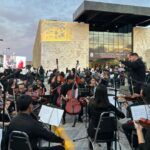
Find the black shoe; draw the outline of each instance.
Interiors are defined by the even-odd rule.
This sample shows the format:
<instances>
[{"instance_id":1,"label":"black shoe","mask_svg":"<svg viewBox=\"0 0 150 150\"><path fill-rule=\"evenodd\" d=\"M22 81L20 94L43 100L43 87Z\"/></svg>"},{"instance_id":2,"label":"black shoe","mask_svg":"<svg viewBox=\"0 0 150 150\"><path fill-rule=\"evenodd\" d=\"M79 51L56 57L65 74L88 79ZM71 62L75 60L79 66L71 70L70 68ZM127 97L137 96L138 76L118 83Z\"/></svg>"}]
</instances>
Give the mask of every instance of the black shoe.
<instances>
[{"instance_id":1,"label":"black shoe","mask_svg":"<svg viewBox=\"0 0 150 150\"><path fill-rule=\"evenodd\" d=\"M78 122L84 123L83 122L82 118L78 118Z\"/></svg>"},{"instance_id":2,"label":"black shoe","mask_svg":"<svg viewBox=\"0 0 150 150\"><path fill-rule=\"evenodd\" d=\"M64 119L62 122L63 125L67 123L66 122Z\"/></svg>"}]
</instances>

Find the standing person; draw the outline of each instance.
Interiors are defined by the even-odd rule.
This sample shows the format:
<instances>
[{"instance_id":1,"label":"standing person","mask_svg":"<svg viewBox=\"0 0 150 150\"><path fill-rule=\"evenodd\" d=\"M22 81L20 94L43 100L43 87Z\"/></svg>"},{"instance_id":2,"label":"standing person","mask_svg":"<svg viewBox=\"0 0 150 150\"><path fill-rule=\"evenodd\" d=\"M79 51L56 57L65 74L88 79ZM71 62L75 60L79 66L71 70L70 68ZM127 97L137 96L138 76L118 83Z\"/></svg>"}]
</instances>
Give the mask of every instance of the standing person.
<instances>
[{"instance_id":1,"label":"standing person","mask_svg":"<svg viewBox=\"0 0 150 150\"><path fill-rule=\"evenodd\" d=\"M86 83L84 78L82 75L80 78L80 82L78 84L78 98L79 102L81 97L81 99L89 95L89 91L87 91ZM81 101L81 110L79 114L78 119L79 122L83 122L82 118L83 114L83 108L84 106Z\"/></svg>"},{"instance_id":2,"label":"standing person","mask_svg":"<svg viewBox=\"0 0 150 150\"><path fill-rule=\"evenodd\" d=\"M61 84L61 77L59 74L55 76L55 81L53 83L52 82L50 86L52 99L52 102L55 106L57 104L57 100L60 94Z\"/></svg>"},{"instance_id":3,"label":"standing person","mask_svg":"<svg viewBox=\"0 0 150 150\"><path fill-rule=\"evenodd\" d=\"M33 119L31 115L33 110L32 99L30 96L26 95L23 95L18 98L17 103L18 113L16 117L12 119L9 126L5 136L4 137L2 141L2 150L7 150L8 148L8 143L9 137L12 131L19 131L27 133L28 136L33 150L64 150L64 148L60 145L61 146L47 147L37 147L38 139L43 139L50 142L60 143L63 144L64 142L64 140L46 129L45 129L41 123L34 119Z\"/></svg>"},{"instance_id":4,"label":"standing person","mask_svg":"<svg viewBox=\"0 0 150 150\"><path fill-rule=\"evenodd\" d=\"M146 75L146 70L145 65L141 58L139 57L137 53L134 53L130 54L130 62L129 60L127 61L121 61L121 63L125 65L128 69L129 67L129 71L131 78L133 86L133 93L140 93L142 86L142 85L145 81Z\"/></svg>"},{"instance_id":5,"label":"standing person","mask_svg":"<svg viewBox=\"0 0 150 150\"><path fill-rule=\"evenodd\" d=\"M39 71L39 75L42 81L43 83L44 81L44 74L45 72L42 66L40 66Z\"/></svg>"},{"instance_id":6,"label":"standing person","mask_svg":"<svg viewBox=\"0 0 150 150\"><path fill-rule=\"evenodd\" d=\"M65 84L63 84L63 86L61 88L61 92L60 92L62 100L62 107L64 110L63 119L63 123L64 125L66 121L65 116L66 118L66 112L65 107L66 109L66 103L69 99L69 97L67 95L68 91L72 90L73 87L75 90L76 86L74 86L74 76L70 75L67 77L67 80Z\"/></svg>"}]
</instances>

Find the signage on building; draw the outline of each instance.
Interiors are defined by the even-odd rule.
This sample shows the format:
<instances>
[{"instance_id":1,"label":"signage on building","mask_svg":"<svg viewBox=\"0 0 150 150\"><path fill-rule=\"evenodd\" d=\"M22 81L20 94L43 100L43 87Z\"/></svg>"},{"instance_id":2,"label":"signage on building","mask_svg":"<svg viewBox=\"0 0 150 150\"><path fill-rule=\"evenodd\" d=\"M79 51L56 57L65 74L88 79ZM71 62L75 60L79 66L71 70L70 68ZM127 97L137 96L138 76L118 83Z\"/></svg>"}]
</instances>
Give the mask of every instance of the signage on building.
<instances>
[{"instance_id":1,"label":"signage on building","mask_svg":"<svg viewBox=\"0 0 150 150\"><path fill-rule=\"evenodd\" d=\"M53 42L70 41L72 40L72 32L70 28L69 27L68 23L58 21L54 21L44 20L46 21L42 21L41 26L41 41Z\"/></svg>"}]
</instances>

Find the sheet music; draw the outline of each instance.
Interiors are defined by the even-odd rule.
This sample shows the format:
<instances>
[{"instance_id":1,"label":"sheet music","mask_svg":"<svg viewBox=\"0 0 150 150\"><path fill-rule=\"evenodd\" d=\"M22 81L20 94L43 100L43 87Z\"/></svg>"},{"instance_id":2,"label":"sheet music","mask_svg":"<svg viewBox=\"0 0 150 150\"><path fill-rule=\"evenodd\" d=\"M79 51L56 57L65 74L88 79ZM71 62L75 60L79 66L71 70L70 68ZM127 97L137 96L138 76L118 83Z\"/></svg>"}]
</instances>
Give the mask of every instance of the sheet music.
<instances>
[{"instance_id":1,"label":"sheet music","mask_svg":"<svg viewBox=\"0 0 150 150\"><path fill-rule=\"evenodd\" d=\"M56 108L51 107L43 105L42 105L39 115L40 119L42 122L50 125L59 126L61 121L64 110L63 110Z\"/></svg>"},{"instance_id":2,"label":"sheet music","mask_svg":"<svg viewBox=\"0 0 150 150\"><path fill-rule=\"evenodd\" d=\"M108 99L110 103L114 106L115 106L115 101L114 96L108 96ZM117 101L116 105L117 109L119 107L118 103Z\"/></svg>"},{"instance_id":3,"label":"sheet music","mask_svg":"<svg viewBox=\"0 0 150 150\"><path fill-rule=\"evenodd\" d=\"M150 119L150 107L149 109L148 105L140 105L138 106L132 106L131 108L132 116L133 120L139 120L141 118Z\"/></svg>"},{"instance_id":4,"label":"sheet music","mask_svg":"<svg viewBox=\"0 0 150 150\"><path fill-rule=\"evenodd\" d=\"M53 107L53 111L50 119L49 122L50 125L59 126L61 121L62 117L64 111L60 109L54 108Z\"/></svg>"},{"instance_id":5,"label":"sheet music","mask_svg":"<svg viewBox=\"0 0 150 150\"><path fill-rule=\"evenodd\" d=\"M49 124L50 116L52 113L53 109L50 107L43 105L42 106L39 114L40 120L44 123Z\"/></svg>"}]
</instances>

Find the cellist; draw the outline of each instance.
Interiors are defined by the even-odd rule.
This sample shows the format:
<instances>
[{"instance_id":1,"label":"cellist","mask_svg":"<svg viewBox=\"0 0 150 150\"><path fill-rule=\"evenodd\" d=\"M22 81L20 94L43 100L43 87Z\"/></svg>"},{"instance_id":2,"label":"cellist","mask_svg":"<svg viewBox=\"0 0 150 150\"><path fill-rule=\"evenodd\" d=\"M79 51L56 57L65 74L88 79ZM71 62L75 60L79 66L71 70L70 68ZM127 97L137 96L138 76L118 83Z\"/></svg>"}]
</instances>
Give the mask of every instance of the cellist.
<instances>
[{"instance_id":1,"label":"cellist","mask_svg":"<svg viewBox=\"0 0 150 150\"><path fill-rule=\"evenodd\" d=\"M64 109L63 120L63 124L65 124L66 120L65 121L66 112L65 108L66 106L66 102L67 102L69 98L67 97L67 93L70 89L71 91L73 87L73 85L75 89L77 87L75 86L74 85L74 76L70 75L69 74L66 80L66 83L62 85L61 90L60 94L61 92L62 103L62 109Z\"/></svg>"}]
</instances>

